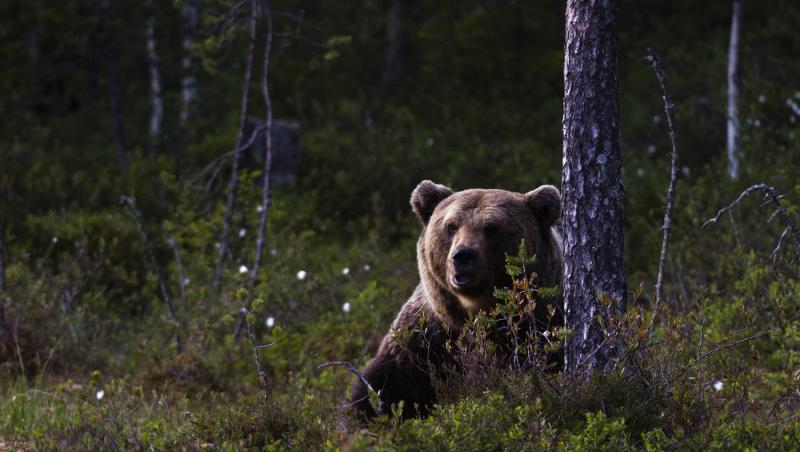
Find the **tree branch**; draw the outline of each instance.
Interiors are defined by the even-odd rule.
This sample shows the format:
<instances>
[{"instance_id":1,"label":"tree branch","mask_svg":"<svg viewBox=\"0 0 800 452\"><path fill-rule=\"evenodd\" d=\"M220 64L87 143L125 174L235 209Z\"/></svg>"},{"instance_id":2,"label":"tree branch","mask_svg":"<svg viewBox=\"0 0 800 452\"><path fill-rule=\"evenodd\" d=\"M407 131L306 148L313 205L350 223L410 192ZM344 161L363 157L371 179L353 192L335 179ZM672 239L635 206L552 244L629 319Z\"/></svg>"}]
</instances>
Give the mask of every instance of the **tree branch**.
<instances>
[{"instance_id":1,"label":"tree branch","mask_svg":"<svg viewBox=\"0 0 800 452\"><path fill-rule=\"evenodd\" d=\"M764 196L767 204L771 203L775 205L776 210L775 213L783 222L788 230L792 233L795 243L795 247L798 253L800 253L800 230L795 220L787 210L779 203L783 196L775 190L775 188L764 183L760 183L751 186L746 189L729 205L720 209L715 216L704 223L700 228L706 228L708 225L716 223L724 213L731 213L733 209L737 206L750 194L756 191L764 192ZM779 244L784 239L780 238Z\"/></svg>"}]
</instances>

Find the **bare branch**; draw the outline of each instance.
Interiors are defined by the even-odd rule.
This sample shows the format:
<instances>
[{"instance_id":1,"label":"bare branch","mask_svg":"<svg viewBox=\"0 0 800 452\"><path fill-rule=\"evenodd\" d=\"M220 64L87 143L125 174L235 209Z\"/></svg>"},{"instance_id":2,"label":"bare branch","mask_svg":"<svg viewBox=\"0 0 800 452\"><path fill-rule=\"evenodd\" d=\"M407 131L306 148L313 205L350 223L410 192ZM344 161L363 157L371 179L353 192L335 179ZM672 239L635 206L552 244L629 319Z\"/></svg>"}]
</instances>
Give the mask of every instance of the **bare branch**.
<instances>
[{"instance_id":1,"label":"bare branch","mask_svg":"<svg viewBox=\"0 0 800 452\"><path fill-rule=\"evenodd\" d=\"M705 353L698 353L696 360L698 367L701 360L720 352L734 347L769 334L771 330L766 330L733 342L725 344ZM690 361L665 384L669 385L679 378L691 365L695 361Z\"/></svg>"},{"instance_id":2,"label":"bare branch","mask_svg":"<svg viewBox=\"0 0 800 452\"><path fill-rule=\"evenodd\" d=\"M783 231L779 238L775 248L770 255L770 259L771 258L774 266L776 264L779 257L782 245L784 239L791 230L788 225Z\"/></svg>"},{"instance_id":3,"label":"bare branch","mask_svg":"<svg viewBox=\"0 0 800 452\"><path fill-rule=\"evenodd\" d=\"M652 319L655 319L663 303L663 294L664 272L667 259L672 220L671 215L675 202L675 188L678 175L678 163L677 134L675 129L674 106L668 94L665 81L666 77L661 66L660 59L653 49L648 49L648 54L646 58L655 72L661 87L665 113L672 147L671 160L670 182L667 191L665 213L662 227L663 236L656 287L656 313Z\"/></svg>"},{"instance_id":4,"label":"bare branch","mask_svg":"<svg viewBox=\"0 0 800 452\"><path fill-rule=\"evenodd\" d=\"M284 38L288 38L295 39L300 41L305 42L317 48L326 49L330 48L330 45L313 40L302 34L294 32L280 32L278 33L274 33L274 37Z\"/></svg>"},{"instance_id":5,"label":"bare branch","mask_svg":"<svg viewBox=\"0 0 800 452\"><path fill-rule=\"evenodd\" d=\"M775 188L764 183L760 183L751 186L746 189L729 205L720 209L714 217L706 221L700 228L704 228L711 224L716 223L725 212L729 213L742 202L744 198L755 191L759 191L763 192L767 202L775 205L776 210L774 214L779 217L793 235L796 250L800 253L800 231L795 220L787 210L782 206L780 202L783 196L775 190Z\"/></svg>"},{"instance_id":6,"label":"bare branch","mask_svg":"<svg viewBox=\"0 0 800 452\"><path fill-rule=\"evenodd\" d=\"M266 126L262 126L255 129L250 135L247 142L215 158L210 162L192 179L191 183L196 183L198 179L213 170L215 170L228 159L246 150L252 146L260 133L266 130Z\"/></svg>"},{"instance_id":7,"label":"bare branch","mask_svg":"<svg viewBox=\"0 0 800 452\"><path fill-rule=\"evenodd\" d=\"M146 251L153 269L157 275L162 298L167 307L171 320L175 327L179 325L175 310L172 301L166 288L167 286L166 279L157 262L152 248L151 243L145 230L141 214L138 210L135 209L134 200L130 197L120 196L120 205L125 206L136 221L139 231L144 243ZM180 334L177 328L175 329L175 340L178 351L182 351L182 344Z\"/></svg>"}]
</instances>

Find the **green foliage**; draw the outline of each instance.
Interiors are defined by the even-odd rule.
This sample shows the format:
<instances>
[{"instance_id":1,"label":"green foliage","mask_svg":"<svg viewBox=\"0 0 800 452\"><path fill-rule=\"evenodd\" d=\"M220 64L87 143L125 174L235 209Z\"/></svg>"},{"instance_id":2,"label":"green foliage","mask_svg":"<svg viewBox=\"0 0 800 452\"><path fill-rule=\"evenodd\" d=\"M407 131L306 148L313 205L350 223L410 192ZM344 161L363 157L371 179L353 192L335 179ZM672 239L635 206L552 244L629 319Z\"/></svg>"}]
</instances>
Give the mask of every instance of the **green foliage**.
<instances>
[{"instance_id":1,"label":"green foliage","mask_svg":"<svg viewBox=\"0 0 800 452\"><path fill-rule=\"evenodd\" d=\"M459 189L480 186L524 191L560 180L563 40L563 2L400 2L402 69L398 78L385 80L389 2L276 2L275 43L269 79L275 117L300 122L303 132L300 174L295 186L274 187L264 259L254 288L240 266L251 268L261 200L260 156L245 155L221 290L212 285L231 159L215 160L235 146L247 38L247 4L225 0L200 1L200 28L190 52L199 90L184 131L178 123L183 65L181 2L110 2L65 1L26 7L19 2L0 3L0 53L5 64L0 77L0 231L7 249L3 301L10 335L0 334L0 443L21 449L199 449L570 450L793 449L799 441L796 398L800 385L800 289L795 242L787 235L780 254L772 254L785 226L757 199L746 199L727 219L702 230L701 223L753 182L766 181L786 195L781 203L796 219L800 209L798 118L786 102L800 103L797 92L800 8L790 0L771 0L761 7L745 7L741 56L742 177L734 182L724 175L725 68L730 2L620 2L621 103L626 193L626 267L633 292L628 310L603 327L626 353L612 372L583 382L555 372L548 360L572 332L551 324L514 348L527 366L498 365L489 333L499 324L509 327L555 295L555 288L540 288L528 270L534 258L524 244L506 261L513 287L497 288L498 308L470 319L467 370L439 381L440 405L429 418L401 423L391 418L360 426L342 406L353 375L343 368L316 368L325 361L346 360L363 367L417 281L414 250L417 228L408 208L409 192L426 177ZM659 313L651 311L652 287L660 246L669 149L656 79L641 58L650 45L662 55L677 116L681 173L665 282L667 301ZM150 81L142 56L144 22L154 16L165 109L163 145L155 157L147 155ZM175 349L174 332L136 224L117 203L122 194L134 196L180 322L184 352ZM232 335L243 305L265 370L265 383L254 374L252 343ZM110 97L116 77L128 166L119 163ZM258 63L254 72L249 115L263 118ZM183 259L181 270L166 240L173 236Z\"/></svg>"}]
</instances>

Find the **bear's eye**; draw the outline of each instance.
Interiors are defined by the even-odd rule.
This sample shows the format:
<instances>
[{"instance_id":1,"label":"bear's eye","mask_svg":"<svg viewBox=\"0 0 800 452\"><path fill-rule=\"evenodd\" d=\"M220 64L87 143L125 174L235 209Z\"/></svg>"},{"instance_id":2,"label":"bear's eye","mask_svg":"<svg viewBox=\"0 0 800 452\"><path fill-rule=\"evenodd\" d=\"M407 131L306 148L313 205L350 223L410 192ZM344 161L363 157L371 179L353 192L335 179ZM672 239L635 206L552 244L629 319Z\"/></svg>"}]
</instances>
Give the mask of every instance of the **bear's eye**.
<instances>
[{"instance_id":1,"label":"bear's eye","mask_svg":"<svg viewBox=\"0 0 800 452\"><path fill-rule=\"evenodd\" d=\"M454 235L457 229L457 226L453 224L449 224L446 226L446 230L449 235Z\"/></svg>"},{"instance_id":2,"label":"bear's eye","mask_svg":"<svg viewBox=\"0 0 800 452\"><path fill-rule=\"evenodd\" d=\"M490 238L496 236L498 231L498 230L497 226L493 225L489 225L484 228L484 232L486 236Z\"/></svg>"}]
</instances>

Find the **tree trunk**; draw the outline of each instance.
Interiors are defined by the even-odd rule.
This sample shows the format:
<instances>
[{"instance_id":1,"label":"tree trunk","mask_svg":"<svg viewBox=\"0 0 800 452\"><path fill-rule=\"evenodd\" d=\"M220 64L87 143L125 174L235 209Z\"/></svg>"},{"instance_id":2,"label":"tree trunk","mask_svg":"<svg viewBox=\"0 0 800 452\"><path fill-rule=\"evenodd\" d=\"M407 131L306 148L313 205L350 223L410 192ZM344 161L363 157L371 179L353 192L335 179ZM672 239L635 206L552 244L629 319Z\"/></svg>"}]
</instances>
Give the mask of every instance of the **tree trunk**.
<instances>
[{"instance_id":1,"label":"tree trunk","mask_svg":"<svg viewBox=\"0 0 800 452\"><path fill-rule=\"evenodd\" d=\"M741 0L733 0L732 16L728 60L727 76L728 86L727 119L727 139L728 173L733 180L739 177L739 166L738 144L739 126L739 118L737 106L738 94L738 66L739 36L741 9Z\"/></svg>"},{"instance_id":2,"label":"tree trunk","mask_svg":"<svg viewBox=\"0 0 800 452\"><path fill-rule=\"evenodd\" d=\"M124 125L121 102L121 91L117 72L113 46L109 43L104 55L107 77L107 85L109 101L110 114L112 123L113 135L113 139L116 150L118 162L123 170L123 172L127 172L128 164L128 159L126 145L126 135ZM102 7L102 17L104 33L109 41L112 34L111 28L112 8L112 4L111 0L106 0Z\"/></svg>"},{"instance_id":3,"label":"tree trunk","mask_svg":"<svg viewBox=\"0 0 800 452\"><path fill-rule=\"evenodd\" d=\"M387 18L387 47L381 81L385 84L390 84L395 81L402 71L404 64L404 46L402 26L402 19L404 4L404 0L393 0L391 8L388 13Z\"/></svg>"},{"instance_id":4,"label":"tree trunk","mask_svg":"<svg viewBox=\"0 0 800 452\"><path fill-rule=\"evenodd\" d=\"M194 43L197 31L198 19L197 7L194 0L190 0L182 4L181 11L184 26L182 44L183 49L182 64L183 75L181 83L181 102L179 118L179 125L182 131L185 129L189 118L191 101L196 97L196 78L192 71L192 66L193 58L191 52L192 47Z\"/></svg>"},{"instance_id":5,"label":"tree trunk","mask_svg":"<svg viewBox=\"0 0 800 452\"><path fill-rule=\"evenodd\" d=\"M152 157L157 153L160 139L163 119L163 103L161 89L161 85L158 56L156 49L155 26L155 11L151 11L146 26L146 38L147 60L150 79L151 115L149 129L149 145L148 152ZM152 1L150 0L146 3L152 8Z\"/></svg>"},{"instance_id":6,"label":"tree trunk","mask_svg":"<svg viewBox=\"0 0 800 452\"><path fill-rule=\"evenodd\" d=\"M565 268L563 290L567 326L574 333L565 345L565 369L585 376L593 370L603 370L611 357L613 349L607 341L598 317L607 319L614 309L624 310L626 285L623 263L623 198L618 101L618 44L616 34L617 1L613 0L598 1L568 0L566 8L566 38L564 75L565 85L563 127L562 197Z\"/></svg>"},{"instance_id":7,"label":"tree trunk","mask_svg":"<svg viewBox=\"0 0 800 452\"><path fill-rule=\"evenodd\" d=\"M222 221L222 229L220 234L218 259L214 277L214 285L217 291L221 290L222 272L225 259L228 253L228 235L232 219L236 193L238 186L239 168L247 116L252 70L256 44L257 16L258 12L256 0L250 0L250 6L251 10L249 32L250 43L246 61L244 84L240 109L240 118L235 147L236 151L233 159L231 179L228 190L226 206Z\"/></svg>"},{"instance_id":8,"label":"tree trunk","mask_svg":"<svg viewBox=\"0 0 800 452\"><path fill-rule=\"evenodd\" d=\"M263 175L262 200L258 233L254 260L251 272L251 283L254 288L257 282L258 272L262 259L271 202L271 185L272 157L272 136L273 114L269 86L269 68L273 34L271 5L268 4L266 13L267 33L263 61L262 90L266 111L265 150Z\"/></svg>"}]
</instances>

